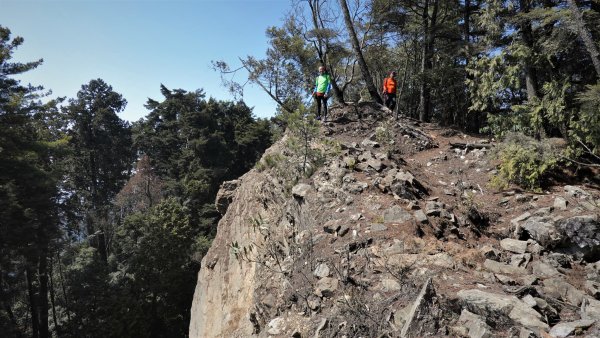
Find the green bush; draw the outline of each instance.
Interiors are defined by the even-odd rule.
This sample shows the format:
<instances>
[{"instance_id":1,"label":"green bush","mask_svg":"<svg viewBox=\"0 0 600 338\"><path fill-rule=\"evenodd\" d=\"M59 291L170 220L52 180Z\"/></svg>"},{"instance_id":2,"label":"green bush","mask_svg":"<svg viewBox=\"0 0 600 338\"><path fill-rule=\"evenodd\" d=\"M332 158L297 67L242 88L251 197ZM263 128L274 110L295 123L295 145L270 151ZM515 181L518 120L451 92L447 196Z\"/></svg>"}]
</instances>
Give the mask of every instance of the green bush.
<instances>
[{"instance_id":1,"label":"green bush","mask_svg":"<svg viewBox=\"0 0 600 338\"><path fill-rule=\"evenodd\" d=\"M283 156L280 154L266 154L261 161L258 162L255 167L260 172L261 172L267 169L274 168L278 166L278 164L284 160Z\"/></svg>"},{"instance_id":2,"label":"green bush","mask_svg":"<svg viewBox=\"0 0 600 338\"><path fill-rule=\"evenodd\" d=\"M516 184L526 189L536 191L541 190L541 184L545 175L557 165L559 157L556 149L547 140L537 141L530 137L520 134L513 133L508 135L506 141L499 146L496 155L500 162L498 173L492 177L491 183L494 187L502 189L507 188L511 183Z\"/></svg>"}]
</instances>

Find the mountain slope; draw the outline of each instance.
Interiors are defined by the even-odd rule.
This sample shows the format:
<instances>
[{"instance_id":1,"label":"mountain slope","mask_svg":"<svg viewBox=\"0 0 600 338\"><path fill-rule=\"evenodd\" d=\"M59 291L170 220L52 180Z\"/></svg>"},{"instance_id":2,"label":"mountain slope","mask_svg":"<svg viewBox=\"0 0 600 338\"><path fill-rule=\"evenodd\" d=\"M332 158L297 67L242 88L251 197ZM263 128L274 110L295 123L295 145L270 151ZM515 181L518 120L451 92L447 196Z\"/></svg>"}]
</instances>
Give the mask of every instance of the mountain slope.
<instances>
[{"instance_id":1,"label":"mountain slope","mask_svg":"<svg viewBox=\"0 0 600 338\"><path fill-rule=\"evenodd\" d=\"M190 337L311 336L331 337L426 336L537 336L577 330L593 335L600 332L596 320L600 318L600 280L598 258L598 189L575 186L556 187L540 195L511 190L498 193L486 184L496 168L487 153L494 147L493 142L406 119L392 120L388 111L372 104L331 108L333 123L325 123L311 146L325 155L310 177L296 182L291 179L301 158L289 149L290 134L268 149L259 165L237 181L224 184L217 200L218 209L224 213L213 245L202 262L192 308Z\"/></svg>"}]
</instances>

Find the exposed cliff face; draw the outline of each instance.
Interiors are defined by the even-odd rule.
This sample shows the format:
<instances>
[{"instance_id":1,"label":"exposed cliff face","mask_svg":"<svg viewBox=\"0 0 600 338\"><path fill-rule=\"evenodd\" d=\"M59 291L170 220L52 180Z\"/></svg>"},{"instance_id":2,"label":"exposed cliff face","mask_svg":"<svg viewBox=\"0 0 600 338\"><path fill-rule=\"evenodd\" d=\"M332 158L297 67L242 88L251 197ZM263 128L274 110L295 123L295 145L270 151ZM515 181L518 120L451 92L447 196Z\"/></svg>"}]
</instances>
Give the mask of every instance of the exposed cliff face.
<instances>
[{"instance_id":1,"label":"exposed cliff face","mask_svg":"<svg viewBox=\"0 0 600 338\"><path fill-rule=\"evenodd\" d=\"M374 105L331 110L335 122L323 125L313 147L327 154L310 177L291 183L299 159L287 148L288 138L282 139L266 152L259 166L237 180L224 184L216 202L219 211L224 212L214 243L203 260L192 307L190 337L342 337L416 337L448 335L470 337L503 336L537 337L547 332L557 337L569 330L597 335L600 316L600 288L598 229L598 190L573 186L559 187L543 195L488 191L487 183L494 168L485 154L493 145L486 141L405 120L391 120Z\"/></svg>"},{"instance_id":2,"label":"exposed cliff face","mask_svg":"<svg viewBox=\"0 0 600 338\"><path fill-rule=\"evenodd\" d=\"M268 175L251 170L233 184L229 183L225 184L226 189L221 191L218 198L220 211L226 211L219 224L217 235L210 249L203 259L191 311L190 337L249 337L256 331L253 322L249 319L256 302L254 297L258 284L257 272L261 272L256 262L241 259L237 250L243 246L248 247L251 243L262 245L263 241L256 223L260 216L266 221L276 221L282 217L285 198L281 184ZM277 153L281 147L275 145L265 153Z\"/></svg>"}]
</instances>

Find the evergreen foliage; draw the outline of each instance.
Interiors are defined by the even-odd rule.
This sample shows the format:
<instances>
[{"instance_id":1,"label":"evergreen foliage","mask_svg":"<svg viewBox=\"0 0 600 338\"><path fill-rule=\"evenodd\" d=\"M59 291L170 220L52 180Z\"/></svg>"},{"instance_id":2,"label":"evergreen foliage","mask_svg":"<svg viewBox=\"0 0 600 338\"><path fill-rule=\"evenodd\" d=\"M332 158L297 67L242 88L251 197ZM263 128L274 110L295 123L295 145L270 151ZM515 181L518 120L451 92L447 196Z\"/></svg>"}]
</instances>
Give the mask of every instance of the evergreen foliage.
<instances>
[{"instance_id":1,"label":"evergreen foliage","mask_svg":"<svg viewBox=\"0 0 600 338\"><path fill-rule=\"evenodd\" d=\"M497 151L496 155L501 164L498 173L492 178L491 182L492 186L502 189L508 188L509 184L516 184L533 191L540 191L543 182L544 176L556 166L558 162L558 150L554 145L547 141L541 142L518 133L513 133L508 135Z\"/></svg>"}]
</instances>

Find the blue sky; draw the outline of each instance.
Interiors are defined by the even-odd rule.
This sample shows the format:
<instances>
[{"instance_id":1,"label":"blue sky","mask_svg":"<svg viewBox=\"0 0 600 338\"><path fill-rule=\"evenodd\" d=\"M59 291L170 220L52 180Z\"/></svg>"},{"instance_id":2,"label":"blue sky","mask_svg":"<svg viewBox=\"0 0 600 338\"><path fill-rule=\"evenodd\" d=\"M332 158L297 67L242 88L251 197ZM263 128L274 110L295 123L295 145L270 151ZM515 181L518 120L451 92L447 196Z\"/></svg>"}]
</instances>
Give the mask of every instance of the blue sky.
<instances>
[{"instance_id":1,"label":"blue sky","mask_svg":"<svg viewBox=\"0 0 600 338\"><path fill-rule=\"evenodd\" d=\"M224 60L234 67L239 66L238 57L249 55L263 57L267 46L266 27L279 26L291 7L290 0L0 0L0 25L10 28L13 37L20 36L26 40L13 55L12 62L26 62L44 58L44 64L18 78L25 84L41 85L53 92L51 97L62 96L73 98L83 85L96 78L101 78L127 99L128 105L120 117L134 122L149 113L143 106L148 97L161 101L160 83L170 88L191 91L202 88L208 96L223 100L232 100L231 96L221 85L220 75L212 69L211 60ZM276 105L258 87L252 86L245 91L244 99L258 117L269 117L274 114ZM236 78L243 79L243 74L239 74Z\"/></svg>"}]
</instances>

